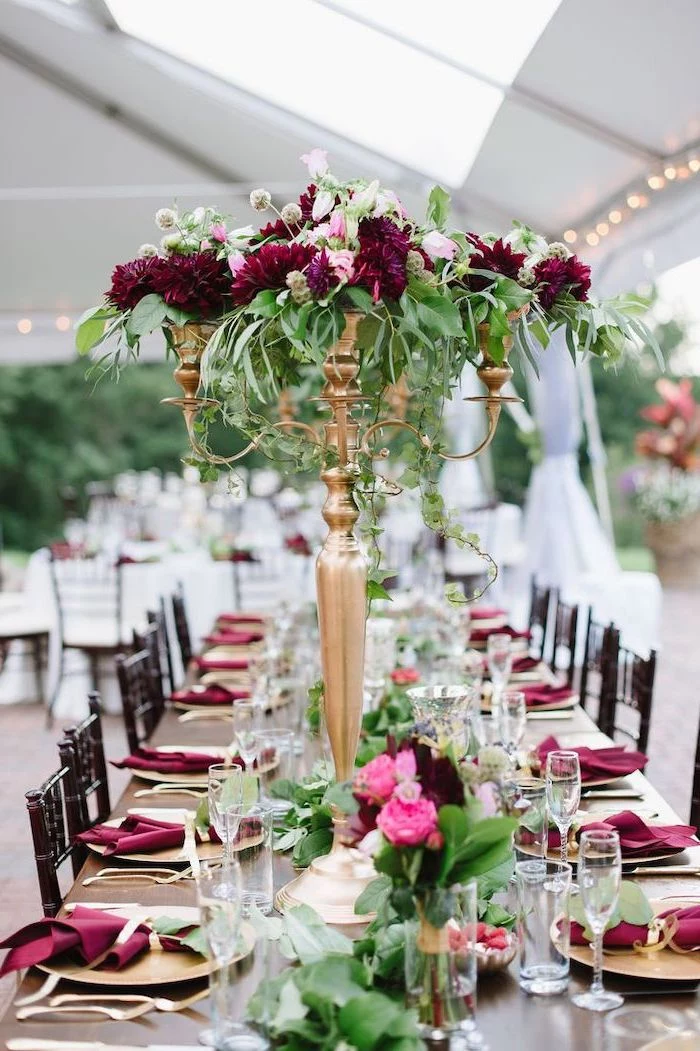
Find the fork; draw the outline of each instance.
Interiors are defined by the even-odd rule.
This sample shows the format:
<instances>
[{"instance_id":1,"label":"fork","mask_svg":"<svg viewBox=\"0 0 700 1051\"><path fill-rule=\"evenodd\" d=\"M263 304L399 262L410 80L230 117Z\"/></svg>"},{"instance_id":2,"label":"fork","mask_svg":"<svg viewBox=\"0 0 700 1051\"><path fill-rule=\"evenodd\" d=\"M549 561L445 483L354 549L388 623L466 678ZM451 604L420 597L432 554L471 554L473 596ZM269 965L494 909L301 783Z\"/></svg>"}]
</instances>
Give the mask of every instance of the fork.
<instances>
[{"instance_id":1,"label":"fork","mask_svg":"<svg viewBox=\"0 0 700 1051\"><path fill-rule=\"evenodd\" d=\"M199 720L210 721L223 720L228 721L232 721L233 717L233 712L223 711L195 710L197 711L188 711L178 716L178 722L182 723Z\"/></svg>"},{"instance_id":2,"label":"fork","mask_svg":"<svg viewBox=\"0 0 700 1051\"><path fill-rule=\"evenodd\" d=\"M183 795L188 795L198 799L206 797L206 791L198 791L189 786L179 786L169 783L157 784L154 788L148 789L140 789L133 794L135 798L148 796L153 794L158 795L169 793L173 793Z\"/></svg>"},{"instance_id":3,"label":"fork","mask_svg":"<svg viewBox=\"0 0 700 1051\"><path fill-rule=\"evenodd\" d=\"M175 1012L186 1009L209 996L209 989L205 988L194 994L181 1000L174 1000L163 997L154 997L138 994L79 994L68 993L52 997L48 1006L55 1007L71 1004L93 1002L115 1002L141 1004L148 1004L157 1010L163 1012Z\"/></svg>"},{"instance_id":4,"label":"fork","mask_svg":"<svg viewBox=\"0 0 700 1051\"><path fill-rule=\"evenodd\" d=\"M120 1021L131 1020L146 1014L152 1010L152 1003L141 1003L128 1008L109 1007L96 1004L81 1004L51 1007L46 1005L29 1006L18 1009L15 1016L19 1020L24 1020L34 1017L47 1014L67 1014L88 1013L104 1015L113 1020Z\"/></svg>"},{"instance_id":5,"label":"fork","mask_svg":"<svg viewBox=\"0 0 700 1051\"><path fill-rule=\"evenodd\" d=\"M97 874L83 880L83 885L88 886L95 882L104 881L120 881L141 879L158 884L168 884L177 882L181 880L193 878L192 870L190 866L181 870L175 870L164 868L154 868L149 870L132 868L133 869L109 868L103 869Z\"/></svg>"}]
</instances>

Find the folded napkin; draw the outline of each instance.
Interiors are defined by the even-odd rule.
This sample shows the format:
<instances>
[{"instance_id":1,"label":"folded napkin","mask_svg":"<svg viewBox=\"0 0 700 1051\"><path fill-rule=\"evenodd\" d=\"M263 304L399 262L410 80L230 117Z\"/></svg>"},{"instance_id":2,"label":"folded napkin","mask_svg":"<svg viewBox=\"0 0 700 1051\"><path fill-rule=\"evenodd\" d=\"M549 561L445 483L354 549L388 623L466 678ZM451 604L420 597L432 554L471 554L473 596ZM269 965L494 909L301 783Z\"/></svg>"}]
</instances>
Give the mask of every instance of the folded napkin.
<instances>
[{"instance_id":1,"label":"folded napkin","mask_svg":"<svg viewBox=\"0 0 700 1051\"><path fill-rule=\"evenodd\" d=\"M470 611L471 620L493 619L494 618L507 615L507 610L497 607L490 607L483 606L479 607L473 607Z\"/></svg>"},{"instance_id":2,"label":"folded napkin","mask_svg":"<svg viewBox=\"0 0 700 1051\"><path fill-rule=\"evenodd\" d=\"M619 832L622 856L626 859L660 853L674 852L699 845L695 835L696 827L681 825L647 825L638 814L631 811L623 811L600 822L589 822L581 826L578 836L584 831L601 830L615 830Z\"/></svg>"},{"instance_id":3,"label":"folded napkin","mask_svg":"<svg viewBox=\"0 0 700 1051\"><path fill-rule=\"evenodd\" d=\"M515 673L519 673L537 669L541 663L539 659L526 656L513 658L512 667L512 671Z\"/></svg>"},{"instance_id":4,"label":"folded napkin","mask_svg":"<svg viewBox=\"0 0 700 1051\"><path fill-rule=\"evenodd\" d=\"M222 644L229 645L248 645L262 640L264 636L262 632L258 631L245 631L226 628L206 636L203 640L212 645Z\"/></svg>"},{"instance_id":5,"label":"folded napkin","mask_svg":"<svg viewBox=\"0 0 700 1051\"><path fill-rule=\"evenodd\" d=\"M661 914L661 918L665 918L671 915L675 916L678 926L672 940L677 947L690 950L700 948L700 904L677 909L671 909Z\"/></svg>"},{"instance_id":6,"label":"folded napkin","mask_svg":"<svg viewBox=\"0 0 700 1051\"><path fill-rule=\"evenodd\" d=\"M218 621L226 622L235 624L236 623L246 622L263 624L265 619L261 616L256 614L249 614L241 612L225 612L218 615L217 620Z\"/></svg>"},{"instance_id":7,"label":"folded napkin","mask_svg":"<svg viewBox=\"0 0 700 1051\"><path fill-rule=\"evenodd\" d=\"M247 670L250 664L249 660L243 658L239 658L216 656L209 656L206 655L195 658L195 663L200 670Z\"/></svg>"},{"instance_id":8,"label":"folded napkin","mask_svg":"<svg viewBox=\"0 0 700 1051\"><path fill-rule=\"evenodd\" d=\"M621 777L644 768L649 759L643 753L636 751L627 751L622 745L596 749L583 746L566 749L578 753L581 770L582 783L606 777ZM548 753L561 747L554 736L550 736L540 743L537 750L541 763L544 765Z\"/></svg>"},{"instance_id":9,"label":"folded napkin","mask_svg":"<svg viewBox=\"0 0 700 1051\"><path fill-rule=\"evenodd\" d=\"M105 846L104 856L127 853L144 853L182 846L185 839L185 829L184 824L163 821L140 815L128 815L118 827L102 824L98 824L75 837L82 842ZM220 842L214 828L210 826L209 839L215 842Z\"/></svg>"},{"instance_id":10,"label":"folded napkin","mask_svg":"<svg viewBox=\"0 0 700 1051\"><path fill-rule=\"evenodd\" d=\"M199 689L187 688L174 692L171 696L171 700L186 703L190 705L217 705L232 704L235 700L249 698L251 693L247 690L233 690L219 684L213 683Z\"/></svg>"},{"instance_id":11,"label":"folded napkin","mask_svg":"<svg viewBox=\"0 0 700 1051\"><path fill-rule=\"evenodd\" d=\"M470 643L479 642L486 642L489 636L497 634L506 634L512 639L528 639L531 633L527 630L519 631L508 625L504 625L497 628L476 628L471 630L470 635Z\"/></svg>"},{"instance_id":12,"label":"folded napkin","mask_svg":"<svg viewBox=\"0 0 700 1051\"><path fill-rule=\"evenodd\" d=\"M568 686L558 686L546 684L539 684L530 686L522 685L522 691L525 695L527 707L538 707L561 703L571 698L576 695Z\"/></svg>"},{"instance_id":13,"label":"folded napkin","mask_svg":"<svg viewBox=\"0 0 700 1051\"><path fill-rule=\"evenodd\" d=\"M672 938L673 945L684 950L700 949L700 904L681 908L670 909L659 915L659 919L675 916L678 928ZM649 927L622 921L604 933L603 942L604 946L610 948L620 948L631 947L636 941L646 945ZM583 935L584 927L572 920L570 937L573 944L588 944L588 939Z\"/></svg>"},{"instance_id":14,"label":"folded napkin","mask_svg":"<svg viewBox=\"0 0 700 1051\"><path fill-rule=\"evenodd\" d=\"M202 753L174 752L164 752L149 748L143 747L137 749L134 753L119 761L110 760L113 766L128 769L154 771L161 773L198 773L208 771L210 766L224 761L222 757ZM243 765L242 760L236 757L230 761L235 765Z\"/></svg>"},{"instance_id":15,"label":"folded napkin","mask_svg":"<svg viewBox=\"0 0 700 1051\"><path fill-rule=\"evenodd\" d=\"M138 955L149 947L150 930L142 923L123 945L113 945L128 921L127 917L114 915L95 909L78 906L73 910L70 918L57 919L47 918L32 923L0 942L0 948L10 948L0 970L0 978L10 972L45 962L70 950L74 950L84 964L89 964L112 947L108 955L98 968L106 970L119 970Z\"/></svg>"}]
</instances>

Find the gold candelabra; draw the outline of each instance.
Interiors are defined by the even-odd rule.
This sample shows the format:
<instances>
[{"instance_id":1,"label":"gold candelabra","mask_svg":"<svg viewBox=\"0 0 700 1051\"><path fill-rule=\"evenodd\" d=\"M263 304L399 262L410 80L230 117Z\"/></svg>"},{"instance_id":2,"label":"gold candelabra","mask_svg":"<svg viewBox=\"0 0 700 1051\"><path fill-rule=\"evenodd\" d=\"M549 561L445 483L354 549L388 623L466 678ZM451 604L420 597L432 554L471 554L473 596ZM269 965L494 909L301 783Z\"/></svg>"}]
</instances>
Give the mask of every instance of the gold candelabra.
<instances>
[{"instance_id":1,"label":"gold candelabra","mask_svg":"<svg viewBox=\"0 0 700 1051\"><path fill-rule=\"evenodd\" d=\"M374 458L386 458L388 449L373 450L372 439L385 428L406 429L428 448L432 440L403 418L408 392L404 382L395 396L396 415L371 424L360 437L360 424L353 416L353 408L364 400L358 381L359 367L356 333L362 314L347 311L343 335L327 353L323 366L325 381L321 396L332 414L324 424L323 438L309 425L294 419L290 397L281 399L278 430L299 430L334 453L332 466L323 467L320 475L328 490L322 513L329 530L315 565L324 696L325 719L337 780L346 781L352 778L362 718L366 608L367 563L354 531L359 512L354 496L359 452ZM277 894L279 907L303 903L312 905L328 923L351 924L371 918L354 914L355 900L375 875L371 861L349 845L345 816L334 814L334 838L330 853L313 861L309 867ZM173 345L180 361L173 375L183 391L183 397L163 399L182 408L191 447L196 454L210 463L225 465L239 460L257 447L260 439L254 438L242 451L227 457L213 454L199 442L194 425L201 408L218 403L198 396L201 355L215 327L201 323L190 323L172 328ZM476 371L489 393L465 400L484 403L488 421L487 434L477 447L463 454L437 453L445 460L466 460L477 456L493 440L503 403L512 399L500 393L513 372L506 359L513 341L504 338L505 360L499 365L487 353L488 326L479 327L482 361Z\"/></svg>"}]
</instances>

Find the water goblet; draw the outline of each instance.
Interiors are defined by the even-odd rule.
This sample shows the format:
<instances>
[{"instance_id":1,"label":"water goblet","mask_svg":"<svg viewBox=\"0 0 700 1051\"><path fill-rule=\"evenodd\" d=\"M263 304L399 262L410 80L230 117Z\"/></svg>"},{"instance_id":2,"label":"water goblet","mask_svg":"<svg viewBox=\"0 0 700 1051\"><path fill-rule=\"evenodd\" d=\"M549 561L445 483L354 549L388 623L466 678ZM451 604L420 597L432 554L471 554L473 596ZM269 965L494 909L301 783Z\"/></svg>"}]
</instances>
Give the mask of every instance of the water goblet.
<instances>
[{"instance_id":1,"label":"water goblet","mask_svg":"<svg viewBox=\"0 0 700 1051\"><path fill-rule=\"evenodd\" d=\"M244 790L244 774L240 767L222 764L215 764L209 767L207 795L208 799L209 819L223 845L223 861L225 866L231 866L234 860L233 843L238 831L236 820L237 813L239 822L243 812Z\"/></svg>"},{"instance_id":2,"label":"water goblet","mask_svg":"<svg viewBox=\"0 0 700 1051\"><path fill-rule=\"evenodd\" d=\"M553 750L547 755L546 766L546 790L548 810L560 833L560 852L561 862L565 864L568 858L568 831L580 804L581 778L579 759L577 752L562 750Z\"/></svg>"},{"instance_id":3,"label":"water goblet","mask_svg":"<svg viewBox=\"0 0 700 1051\"><path fill-rule=\"evenodd\" d=\"M434 727L439 743L446 741L453 742L457 748L467 749L471 714L478 706L480 694L474 687L462 685L436 685L409 689L407 693L417 722L425 722Z\"/></svg>"},{"instance_id":4,"label":"water goblet","mask_svg":"<svg viewBox=\"0 0 700 1051\"><path fill-rule=\"evenodd\" d=\"M525 694L521 691L505 691L502 695L498 713L501 743L513 761L517 760L518 750L525 734L527 713Z\"/></svg>"},{"instance_id":5,"label":"water goblet","mask_svg":"<svg viewBox=\"0 0 700 1051\"><path fill-rule=\"evenodd\" d=\"M233 717L234 743L243 762L245 771L253 765L258 756L258 749L257 732L262 721L262 713L258 704L253 700L240 699L233 703Z\"/></svg>"},{"instance_id":6,"label":"water goblet","mask_svg":"<svg viewBox=\"0 0 700 1051\"><path fill-rule=\"evenodd\" d=\"M594 959L592 983L588 991L571 997L576 1006L601 1013L620 1007L624 1001L622 996L604 989L602 979L603 933L616 907L621 883L621 853L619 835L615 830L592 830L582 832L578 858L578 887L587 923L594 936L593 951Z\"/></svg>"},{"instance_id":7,"label":"water goblet","mask_svg":"<svg viewBox=\"0 0 700 1051\"><path fill-rule=\"evenodd\" d=\"M511 673L513 656L512 651L512 639L508 634L496 633L489 636L487 640L487 661L489 673L493 688L492 697L492 708L495 712L499 708L501 694L507 685Z\"/></svg>"}]
</instances>

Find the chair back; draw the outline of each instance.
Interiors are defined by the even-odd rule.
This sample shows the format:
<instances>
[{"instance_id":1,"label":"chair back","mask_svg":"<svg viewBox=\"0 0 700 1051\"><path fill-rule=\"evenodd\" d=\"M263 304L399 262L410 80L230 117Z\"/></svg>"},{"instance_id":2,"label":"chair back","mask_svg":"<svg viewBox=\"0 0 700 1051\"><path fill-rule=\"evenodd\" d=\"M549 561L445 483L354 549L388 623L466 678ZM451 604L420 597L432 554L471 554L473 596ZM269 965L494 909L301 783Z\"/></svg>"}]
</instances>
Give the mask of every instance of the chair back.
<instances>
[{"instance_id":1,"label":"chair back","mask_svg":"<svg viewBox=\"0 0 700 1051\"><path fill-rule=\"evenodd\" d=\"M550 666L553 671L564 671L566 676L566 682L569 687L573 685L575 673L576 647L579 606L563 603L557 594L554 628L552 640Z\"/></svg>"},{"instance_id":2,"label":"chair back","mask_svg":"<svg viewBox=\"0 0 700 1051\"><path fill-rule=\"evenodd\" d=\"M175 630L183 666L183 670L186 676L193 653L191 639L182 586L180 584L172 596L172 607Z\"/></svg>"},{"instance_id":3,"label":"chair back","mask_svg":"<svg viewBox=\"0 0 700 1051\"><path fill-rule=\"evenodd\" d=\"M653 700L653 690L656 666L656 651L652 650L646 660L629 648L619 647L615 689L603 715L601 730L612 737L616 734L622 734L630 738L638 750L646 753L648 742ZM636 719L637 723L636 729L630 723Z\"/></svg>"},{"instance_id":4,"label":"chair back","mask_svg":"<svg viewBox=\"0 0 700 1051\"><path fill-rule=\"evenodd\" d=\"M147 616L149 624L156 624L160 656L160 664L164 677L164 691L166 696L170 696L175 688L172 653L164 598L160 597L158 610L148 612Z\"/></svg>"},{"instance_id":5,"label":"chair back","mask_svg":"<svg viewBox=\"0 0 700 1051\"><path fill-rule=\"evenodd\" d=\"M151 622L141 632L134 630L133 635L134 651L145 650L149 656L149 671L154 701L160 709L161 715L164 707L165 699L164 672L157 624Z\"/></svg>"},{"instance_id":6,"label":"chair back","mask_svg":"<svg viewBox=\"0 0 700 1051\"><path fill-rule=\"evenodd\" d=\"M67 765L73 764L75 781L77 786L81 813L81 823L83 827L106 820L110 815L111 807L101 721L101 709L99 693L93 691L88 695L89 715L81 722L66 729L64 741L59 744L59 752L62 761ZM90 815L90 805L93 799L95 803L95 813Z\"/></svg>"},{"instance_id":7,"label":"chair back","mask_svg":"<svg viewBox=\"0 0 700 1051\"><path fill-rule=\"evenodd\" d=\"M61 907L62 899L58 876L58 869L70 859L74 877L77 877L86 855L86 849L83 844L74 844L73 837L83 829L79 800L79 792L71 764L65 764L42 784L40 788L28 791L25 796L33 844L42 907L45 916L55 916Z\"/></svg>"},{"instance_id":8,"label":"chair back","mask_svg":"<svg viewBox=\"0 0 700 1051\"><path fill-rule=\"evenodd\" d=\"M531 580L531 596L528 626L530 633L530 650L534 656L541 660L544 658L550 607L553 593L551 588L538 585L534 575Z\"/></svg>"},{"instance_id":9,"label":"chair back","mask_svg":"<svg viewBox=\"0 0 700 1051\"><path fill-rule=\"evenodd\" d=\"M692 796L689 823L696 828L700 828L700 727L696 746L694 772L692 791Z\"/></svg>"},{"instance_id":10,"label":"chair back","mask_svg":"<svg viewBox=\"0 0 700 1051\"><path fill-rule=\"evenodd\" d=\"M619 647L619 631L612 622L607 625L601 624L593 619L593 611L589 606L579 688L581 706L590 713L592 705L596 705L596 720L600 726L604 714L608 709L616 687L617 667Z\"/></svg>"},{"instance_id":11,"label":"chair back","mask_svg":"<svg viewBox=\"0 0 700 1051\"><path fill-rule=\"evenodd\" d=\"M82 549L65 544L58 544L50 548L50 564L52 584L58 615L60 636L62 641L75 633L78 626L94 625L96 621L109 626L109 635L113 637L115 646L123 641L123 613L121 565L100 556L86 557Z\"/></svg>"},{"instance_id":12,"label":"chair back","mask_svg":"<svg viewBox=\"0 0 700 1051\"><path fill-rule=\"evenodd\" d=\"M154 697L150 656L147 650L140 650L128 656L120 655L116 657L115 662L123 709L123 713L128 746L132 753L146 741L156 727L162 713L162 706Z\"/></svg>"}]
</instances>

